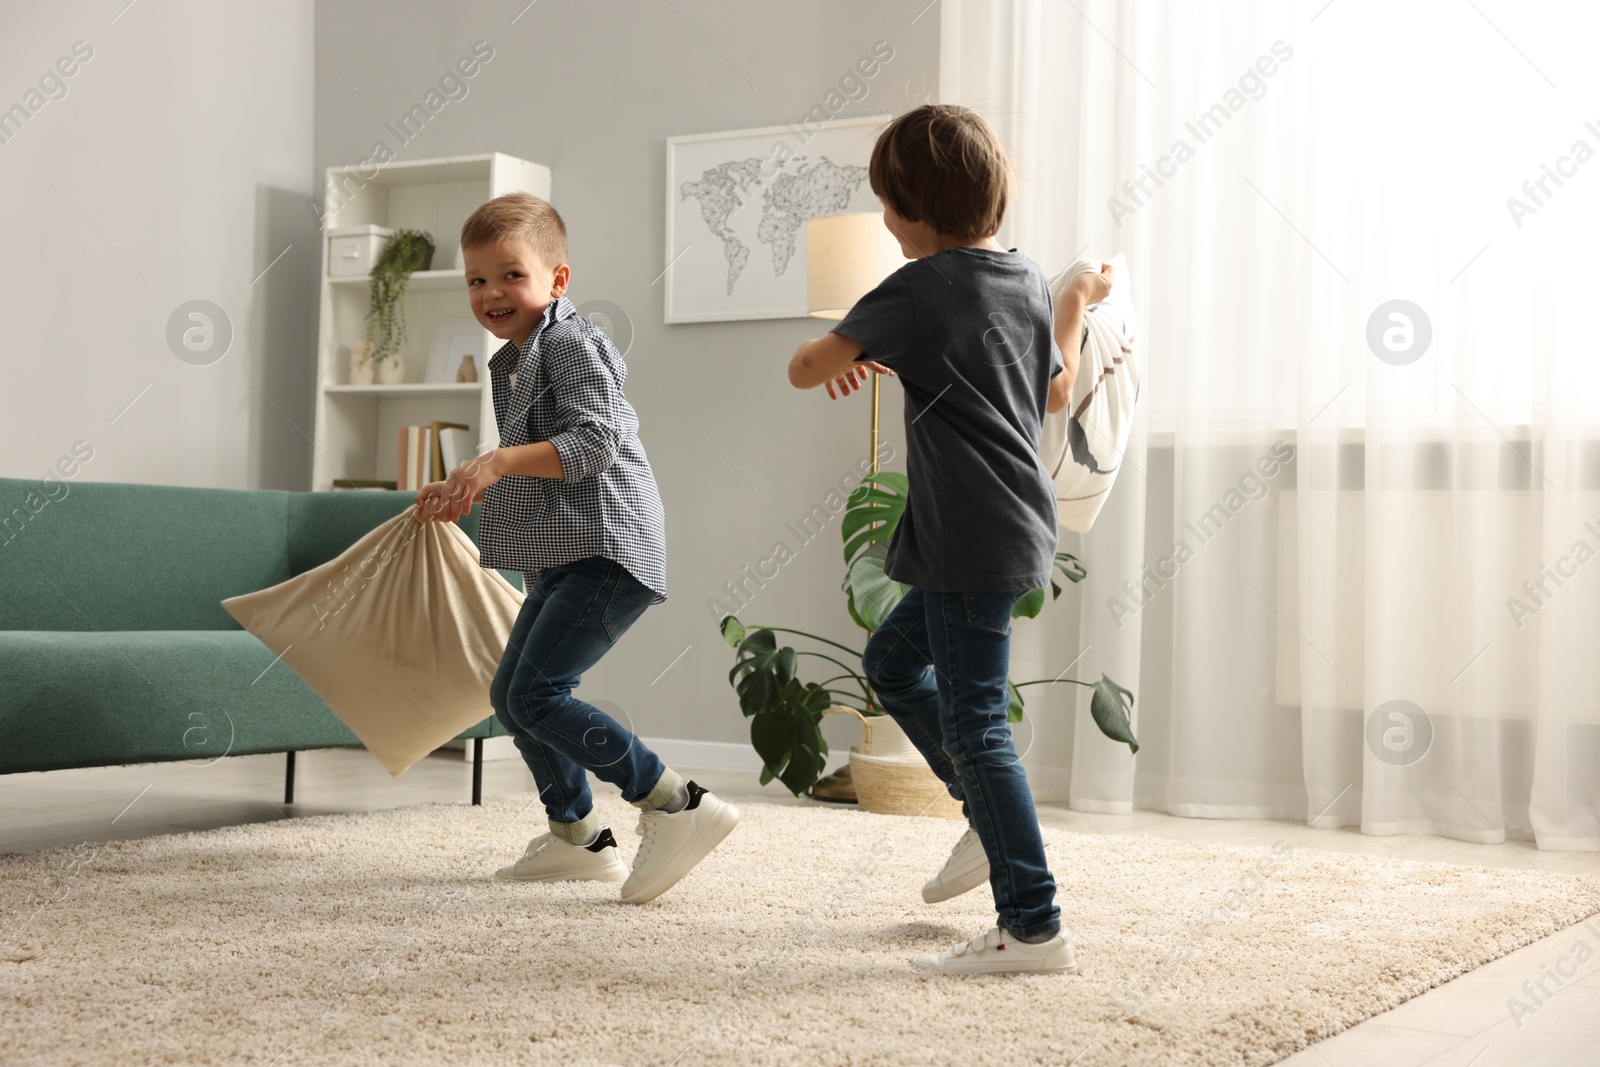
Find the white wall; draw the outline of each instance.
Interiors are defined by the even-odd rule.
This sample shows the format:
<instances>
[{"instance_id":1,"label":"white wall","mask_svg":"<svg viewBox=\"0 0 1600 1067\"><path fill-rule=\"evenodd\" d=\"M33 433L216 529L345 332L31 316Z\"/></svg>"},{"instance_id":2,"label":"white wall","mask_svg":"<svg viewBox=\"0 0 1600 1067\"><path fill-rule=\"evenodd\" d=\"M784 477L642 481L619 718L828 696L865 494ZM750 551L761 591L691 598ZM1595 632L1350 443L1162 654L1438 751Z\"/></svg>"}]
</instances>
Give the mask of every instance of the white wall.
<instances>
[{"instance_id":1,"label":"white wall","mask_svg":"<svg viewBox=\"0 0 1600 1067\"><path fill-rule=\"evenodd\" d=\"M314 227L303 206L312 181L313 7L311 0L279 0L278 5L177 2L115 3L8 6L0 46L0 108L19 102L75 43L92 55L64 80L66 95L44 103L0 148L0 247L0 375L7 403L0 424L0 474L25 477L38 474L79 439L89 442L95 455L77 477L95 480L240 487L298 487L304 483L311 450L295 425L309 431L311 306L306 281L315 265ZM232 323L232 348L216 363L202 367L178 360L166 343L167 320L180 303L206 299L221 307ZM285 246L290 251L261 280L251 283Z\"/></svg>"},{"instance_id":2,"label":"white wall","mask_svg":"<svg viewBox=\"0 0 1600 1067\"><path fill-rule=\"evenodd\" d=\"M826 328L812 319L664 326L660 274L664 265L665 137L776 124L805 114L876 41L889 40L896 54L850 114L893 113L937 92L937 10L911 23L927 0L865 5L834 0L803 4L683 0L670 4L541 0L512 22L527 1L444 5L418 0L388 3L380 20L366 1L323 0L317 4L317 44L330 61L317 63L316 166L357 161L381 138L397 144L384 125L420 98L450 63L481 38L496 50L463 99L449 103L400 154L401 159L500 150L553 168L553 200L569 225L574 300L605 299L624 307L635 330L628 387L662 491L667 515L670 600L649 610L612 655L586 678L582 694L620 704L643 736L746 742L749 731L725 678L733 656L720 642L704 602L784 536L784 523L807 511L867 448L868 409L861 395L833 404L820 392L800 394L787 385L784 364L798 342ZM760 593L744 617L859 641L838 591L843 559L835 527L808 546ZM886 388L884 433L901 454L899 387ZM751 478L750 486L707 441L707 436ZM854 732L842 723L829 733L846 746ZM654 686L650 682L688 646L689 651Z\"/></svg>"}]
</instances>

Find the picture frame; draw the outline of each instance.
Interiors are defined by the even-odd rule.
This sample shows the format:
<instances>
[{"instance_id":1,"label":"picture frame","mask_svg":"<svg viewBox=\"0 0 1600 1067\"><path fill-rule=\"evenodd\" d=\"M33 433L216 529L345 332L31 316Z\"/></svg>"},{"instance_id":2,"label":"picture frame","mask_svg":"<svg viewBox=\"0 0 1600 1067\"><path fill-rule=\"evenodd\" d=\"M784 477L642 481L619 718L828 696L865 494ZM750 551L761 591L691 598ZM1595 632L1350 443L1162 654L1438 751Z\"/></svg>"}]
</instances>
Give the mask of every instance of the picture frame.
<instances>
[{"instance_id":1,"label":"picture frame","mask_svg":"<svg viewBox=\"0 0 1600 1067\"><path fill-rule=\"evenodd\" d=\"M806 317L805 220L814 216L882 210L867 181L867 167L876 135L892 116L876 115L667 138L664 318L666 324Z\"/></svg>"},{"instance_id":2,"label":"picture frame","mask_svg":"<svg viewBox=\"0 0 1600 1067\"><path fill-rule=\"evenodd\" d=\"M462 355L472 354L481 380L486 379L486 366L484 337L485 329L473 318L445 318L438 321L424 379L428 383L446 384L455 382Z\"/></svg>"}]
</instances>

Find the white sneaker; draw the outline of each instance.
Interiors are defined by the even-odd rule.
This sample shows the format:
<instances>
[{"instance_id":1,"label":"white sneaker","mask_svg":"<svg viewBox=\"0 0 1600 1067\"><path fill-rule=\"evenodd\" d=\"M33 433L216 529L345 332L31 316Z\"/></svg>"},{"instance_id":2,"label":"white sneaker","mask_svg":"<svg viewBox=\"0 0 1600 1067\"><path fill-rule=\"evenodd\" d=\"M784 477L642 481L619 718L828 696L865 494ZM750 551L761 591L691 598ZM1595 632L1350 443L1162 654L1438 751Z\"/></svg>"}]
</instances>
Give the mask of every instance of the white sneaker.
<instances>
[{"instance_id":1,"label":"white sneaker","mask_svg":"<svg viewBox=\"0 0 1600 1067\"><path fill-rule=\"evenodd\" d=\"M646 811L641 813L639 828L641 842L629 876L621 891L621 901L640 905L652 900L672 887L719 844L733 829L741 816L738 807L720 800L692 780L685 783L689 796L686 806L678 812Z\"/></svg>"},{"instance_id":2,"label":"white sneaker","mask_svg":"<svg viewBox=\"0 0 1600 1067\"><path fill-rule=\"evenodd\" d=\"M1076 974L1077 970L1070 944L1061 932L1039 945L1017 941L1006 931L996 926L983 935L939 955L924 955L913 961L919 969L947 973L1043 973Z\"/></svg>"},{"instance_id":3,"label":"white sneaker","mask_svg":"<svg viewBox=\"0 0 1600 1067\"><path fill-rule=\"evenodd\" d=\"M586 846L572 844L547 833L534 838L529 844L523 857L514 864L497 870L495 877L506 880L537 882L565 881L569 880L622 881L628 877L628 868L620 859L616 840L608 827L601 830L595 840Z\"/></svg>"},{"instance_id":4,"label":"white sneaker","mask_svg":"<svg viewBox=\"0 0 1600 1067\"><path fill-rule=\"evenodd\" d=\"M977 832L970 825L954 847L942 870L923 886L922 895L926 903L938 903L970 891L988 882L990 877L989 861Z\"/></svg>"}]
</instances>

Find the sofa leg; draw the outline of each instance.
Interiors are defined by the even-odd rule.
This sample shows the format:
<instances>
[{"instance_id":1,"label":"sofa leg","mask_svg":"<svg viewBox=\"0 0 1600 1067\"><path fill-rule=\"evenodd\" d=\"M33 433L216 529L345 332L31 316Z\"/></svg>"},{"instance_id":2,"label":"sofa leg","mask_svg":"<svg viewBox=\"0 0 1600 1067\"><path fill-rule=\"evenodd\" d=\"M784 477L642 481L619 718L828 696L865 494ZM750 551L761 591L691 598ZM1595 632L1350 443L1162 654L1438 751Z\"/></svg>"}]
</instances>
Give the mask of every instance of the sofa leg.
<instances>
[{"instance_id":1,"label":"sofa leg","mask_svg":"<svg viewBox=\"0 0 1600 1067\"><path fill-rule=\"evenodd\" d=\"M484 756L484 738L473 738L474 754L472 776L471 801L472 805L481 806L482 788L482 775Z\"/></svg>"},{"instance_id":2,"label":"sofa leg","mask_svg":"<svg viewBox=\"0 0 1600 1067\"><path fill-rule=\"evenodd\" d=\"M286 771L284 797L284 801L286 805L294 803L295 768L295 751L291 750L286 753Z\"/></svg>"}]
</instances>

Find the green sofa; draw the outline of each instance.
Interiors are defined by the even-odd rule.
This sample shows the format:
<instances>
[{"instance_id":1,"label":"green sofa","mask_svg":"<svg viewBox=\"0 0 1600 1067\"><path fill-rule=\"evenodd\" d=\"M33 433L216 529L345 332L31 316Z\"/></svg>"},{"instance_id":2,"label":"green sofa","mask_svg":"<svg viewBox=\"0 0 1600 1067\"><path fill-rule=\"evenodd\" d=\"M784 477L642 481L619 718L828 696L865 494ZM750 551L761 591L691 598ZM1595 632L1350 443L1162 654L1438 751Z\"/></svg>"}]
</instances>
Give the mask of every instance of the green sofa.
<instances>
[{"instance_id":1,"label":"green sofa","mask_svg":"<svg viewBox=\"0 0 1600 1067\"><path fill-rule=\"evenodd\" d=\"M274 585L335 557L361 536L409 506L415 494L384 491L286 492L0 478L0 773L166 761L209 761L229 755L287 752L285 800L292 803L295 750L359 745L359 741L312 690L222 608L221 599ZM472 801L481 799L482 738L506 733L492 715L459 736L476 739ZM476 542L476 514L461 523ZM505 575L520 589L521 575Z\"/></svg>"}]
</instances>

